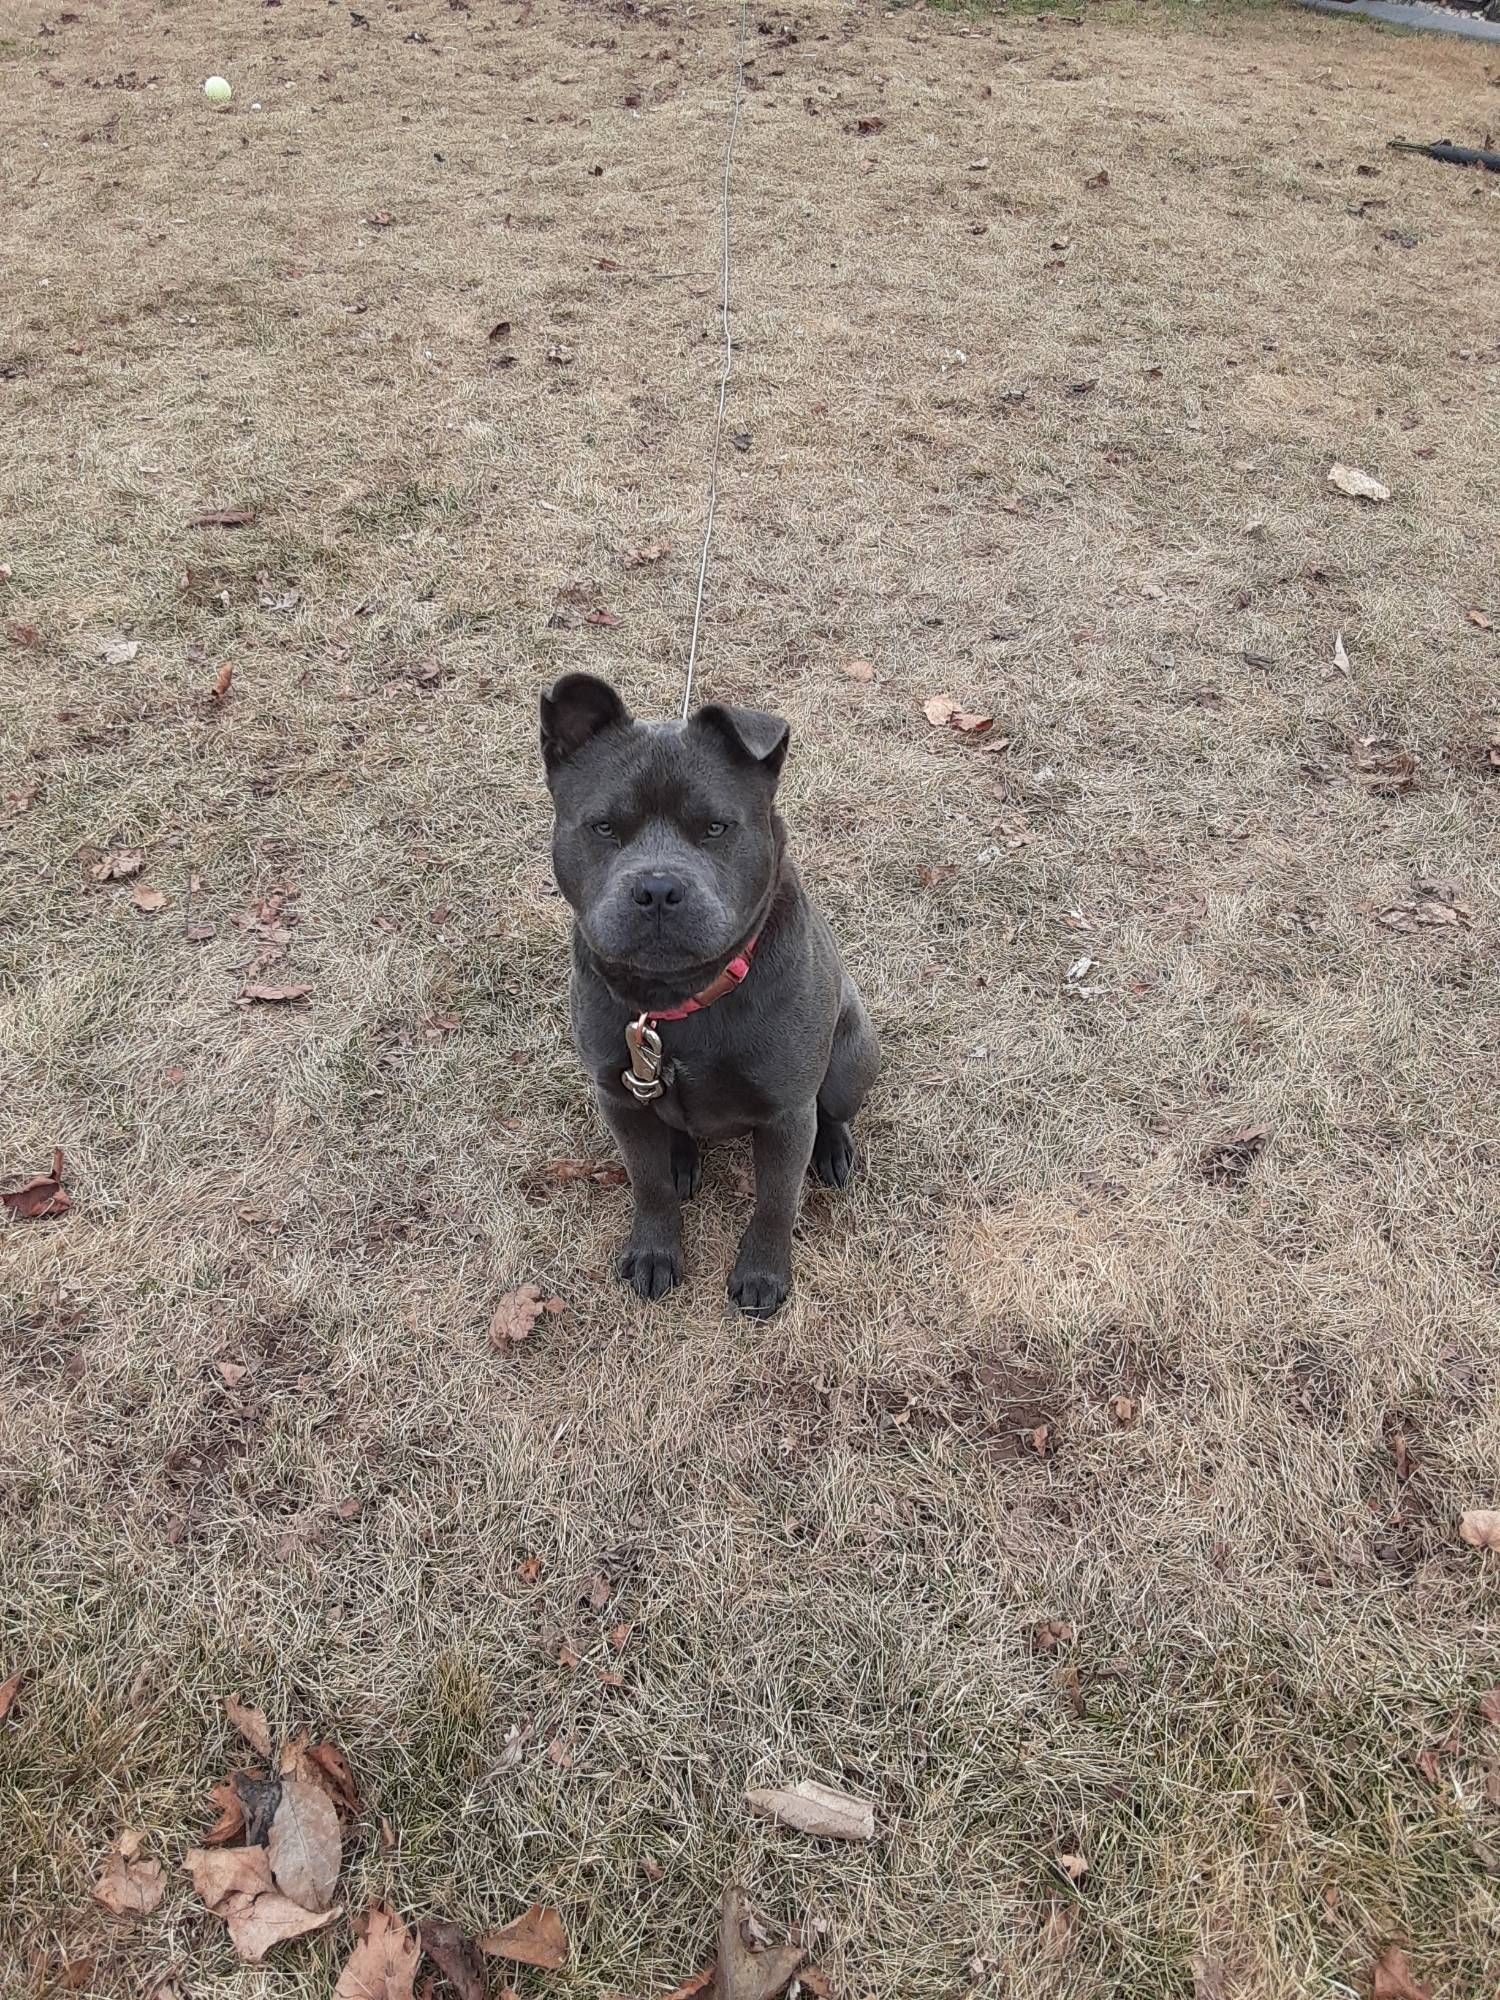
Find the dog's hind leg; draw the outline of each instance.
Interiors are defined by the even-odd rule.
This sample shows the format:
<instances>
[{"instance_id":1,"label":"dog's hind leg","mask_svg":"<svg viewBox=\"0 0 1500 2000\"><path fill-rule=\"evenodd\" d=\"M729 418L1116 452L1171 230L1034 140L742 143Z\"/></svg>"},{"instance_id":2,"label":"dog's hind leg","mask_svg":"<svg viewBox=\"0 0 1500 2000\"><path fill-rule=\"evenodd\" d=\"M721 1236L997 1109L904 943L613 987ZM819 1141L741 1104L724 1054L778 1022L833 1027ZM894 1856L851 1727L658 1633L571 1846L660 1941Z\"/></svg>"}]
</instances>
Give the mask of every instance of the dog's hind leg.
<instances>
[{"instance_id":1,"label":"dog's hind leg","mask_svg":"<svg viewBox=\"0 0 1500 2000\"><path fill-rule=\"evenodd\" d=\"M856 1151L850 1127L878 1072L880 1047L854 983L845 974L839 1016L828 1067L817 1097L817 1131L811 1163L818 1178L828 1186L846 1186L855 1165Z\"/></svg>"}]
</instances>

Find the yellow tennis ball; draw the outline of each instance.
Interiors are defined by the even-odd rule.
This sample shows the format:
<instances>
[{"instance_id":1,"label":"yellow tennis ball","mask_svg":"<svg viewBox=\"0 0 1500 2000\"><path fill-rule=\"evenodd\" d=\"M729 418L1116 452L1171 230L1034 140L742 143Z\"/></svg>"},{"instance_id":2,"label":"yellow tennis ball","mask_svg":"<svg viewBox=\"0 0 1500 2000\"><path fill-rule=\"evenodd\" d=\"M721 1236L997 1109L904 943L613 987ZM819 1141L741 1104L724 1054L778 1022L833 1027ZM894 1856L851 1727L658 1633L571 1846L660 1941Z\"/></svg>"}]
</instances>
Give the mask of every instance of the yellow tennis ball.
<instances>
[{"instance_id":1,"label":"yellow tennis ball","mask_svg":"<svg viewBox=\"0 0 1500 2000\"><path fill-rule=\"evenodd\" d=\"M217 106L227 105L231 100L233 94L228 80L218 76L212 76L206 80L203 87L205 95L211 103Z\"/></svg>"}]
</instances>

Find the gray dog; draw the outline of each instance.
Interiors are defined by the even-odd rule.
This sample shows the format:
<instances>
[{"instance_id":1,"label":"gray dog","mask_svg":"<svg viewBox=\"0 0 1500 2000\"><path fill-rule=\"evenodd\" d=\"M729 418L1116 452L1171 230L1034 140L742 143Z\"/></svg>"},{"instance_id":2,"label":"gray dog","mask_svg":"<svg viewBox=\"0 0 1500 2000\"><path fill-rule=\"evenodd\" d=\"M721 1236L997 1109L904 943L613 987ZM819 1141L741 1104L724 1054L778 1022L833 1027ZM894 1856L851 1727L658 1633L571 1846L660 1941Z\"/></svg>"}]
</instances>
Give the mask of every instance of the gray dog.
<instances>
[{"instance_id":1,"label":"gray dog","mask_svg":"<svg viewBox=\"0 0 1500 2000\"><path fill-rule=\"evenodd\" d=\"M824 918L806 900L774 801L790 733L784 719L759 711L708 704L683 723L637 723L612 687L590 675L569 674L541 698L541 747L555 810L553 870L575 914L571 1011L575 1042L628 1168L636 1212L617 1270L645 1300L664 1296L682 1277L680 1203L699 1187L700 1143L753 1134L756 1203L729 1280L729 1295L748 1314L767 1317L785 1301L791 1280L791 1237L808 1163L829 1185L844 1186L855 1162L850 1125L877 1073L877 1041Z\"/></svg>"}]
</instances>

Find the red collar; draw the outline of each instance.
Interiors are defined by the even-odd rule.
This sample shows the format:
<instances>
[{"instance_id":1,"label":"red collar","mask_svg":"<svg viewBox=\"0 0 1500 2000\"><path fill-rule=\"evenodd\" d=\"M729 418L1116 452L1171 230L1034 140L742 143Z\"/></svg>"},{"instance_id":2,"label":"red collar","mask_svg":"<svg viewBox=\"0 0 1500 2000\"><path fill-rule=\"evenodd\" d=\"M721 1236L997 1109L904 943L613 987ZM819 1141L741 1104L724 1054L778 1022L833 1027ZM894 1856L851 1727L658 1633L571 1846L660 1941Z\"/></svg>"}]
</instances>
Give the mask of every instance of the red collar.
<instances>
[{"instance_id":1,"label":"red collar","mask_svg":"<svg viewBox=\"0 0 1500 2000\"><path fill-rule=\"evenodd\" d=\"M659 1023L679 1021L710 1006L740 985L748 975L759 938L758 932L752 936L715 979L697 993L675 1006L645 1012L640 1018L642 1023L654 1026Z\"/></svg>"}]
</instances>

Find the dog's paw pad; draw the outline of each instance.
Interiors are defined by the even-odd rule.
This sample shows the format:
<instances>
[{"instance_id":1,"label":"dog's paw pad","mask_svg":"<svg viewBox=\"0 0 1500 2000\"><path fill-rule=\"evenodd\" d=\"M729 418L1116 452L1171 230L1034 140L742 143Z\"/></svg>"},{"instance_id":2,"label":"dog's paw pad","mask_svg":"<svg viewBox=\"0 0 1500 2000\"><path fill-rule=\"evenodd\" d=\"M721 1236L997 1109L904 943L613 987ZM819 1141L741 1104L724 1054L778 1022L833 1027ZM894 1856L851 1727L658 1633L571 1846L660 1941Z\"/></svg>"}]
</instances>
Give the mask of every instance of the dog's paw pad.
<instances>
[{"instance_id":1,"label":"dog's paw pad","mask_svg":"<svg viewBox=\"0 0 1500 2000\"><path fill-rule=\"evenodd\" d=\"M677 1252L661 1248L630 1245L622 1252L617 1265L618 1275L633 1288L642 1299L649 1302L662 1298L682 1280L682 1260Z\"/></svg>"}]
</instances>

